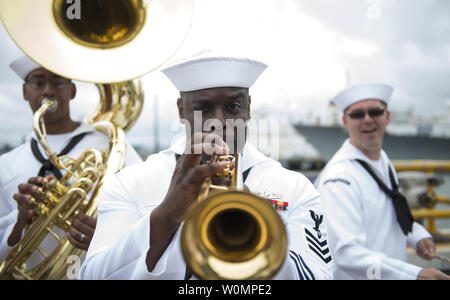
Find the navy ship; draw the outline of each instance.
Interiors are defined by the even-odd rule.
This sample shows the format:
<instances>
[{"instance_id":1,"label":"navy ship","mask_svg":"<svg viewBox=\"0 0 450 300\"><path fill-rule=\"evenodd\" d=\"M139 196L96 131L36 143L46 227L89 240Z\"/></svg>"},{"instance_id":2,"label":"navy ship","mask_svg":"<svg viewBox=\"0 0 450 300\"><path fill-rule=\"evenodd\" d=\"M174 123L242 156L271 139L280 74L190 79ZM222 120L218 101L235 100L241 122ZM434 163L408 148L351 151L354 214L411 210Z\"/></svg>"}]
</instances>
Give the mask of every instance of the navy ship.
<instances>
[{"instance_id":1,"label":"navy ship","mask_svg":"<svg viewBox=\"0 0 450 300\"><path fill-rule=\"evenodd\" d=\"M383 148L391 159L409 160L414 159L446 160L450 160L450 138L442 137L436 137L428 135L396 135L392 134L388 131L384 137ZM293 126L302 136L318 150L324 160L328 161L348 137L348 134L345 128L338 126L315 126L305 125L297 123Z\"/></svg>"},{"instance_id":2,"label":"navy ship","mask_svg":"<svg viewBox=\"0 0 450 300\"><path fill-rule=\"evenodd\" d=\"M437 113L431 116L425 117L416 116L414 108L410 107L408 110L400 111L391 110L391 119L386 131L383 144L383 148L388 154L391 159L395 160L399 159L404 160L420 159L433 160L450 160L450 99L447 102L447 111ZM320 152L323 160L328 161L337 150L348 137L348 134L340 121L342 114L334 104L330 103L327 117L329 124L320 124L308 122L295 122L293 125L298 132Z\"/></svg>"}]
</instances>

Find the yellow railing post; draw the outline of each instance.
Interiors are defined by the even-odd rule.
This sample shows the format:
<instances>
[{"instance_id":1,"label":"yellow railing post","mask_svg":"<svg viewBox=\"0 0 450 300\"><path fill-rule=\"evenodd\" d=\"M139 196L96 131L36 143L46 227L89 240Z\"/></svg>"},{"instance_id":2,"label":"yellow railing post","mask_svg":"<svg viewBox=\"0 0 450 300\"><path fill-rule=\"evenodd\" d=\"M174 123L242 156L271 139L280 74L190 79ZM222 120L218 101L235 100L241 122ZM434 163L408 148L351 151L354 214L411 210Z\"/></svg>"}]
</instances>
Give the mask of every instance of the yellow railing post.
<instances>
[{"instance_id":1,"label":"yellow railing post","mask_svg":"<svg viewBox=\"0 0 450 300\"><path fill-rule=\"evenodd\" d=\"M450 205L450 198L443 195L436 195L434 191L434 187L429 184L426 188L428 193L432 198L432 202L428 205L427 209L412 209L412 214L416 220L423 219L427 221L426 228L431 233L438 233L436 226L436 219L441 218L450 218L450 209L442 209L436 210L435 207L437 203ZM429 174L436 173L434 172L450 173L450 160L394 160L392 162L397 172L408 171L417 171Z\"/></svg>"}]
</instances>

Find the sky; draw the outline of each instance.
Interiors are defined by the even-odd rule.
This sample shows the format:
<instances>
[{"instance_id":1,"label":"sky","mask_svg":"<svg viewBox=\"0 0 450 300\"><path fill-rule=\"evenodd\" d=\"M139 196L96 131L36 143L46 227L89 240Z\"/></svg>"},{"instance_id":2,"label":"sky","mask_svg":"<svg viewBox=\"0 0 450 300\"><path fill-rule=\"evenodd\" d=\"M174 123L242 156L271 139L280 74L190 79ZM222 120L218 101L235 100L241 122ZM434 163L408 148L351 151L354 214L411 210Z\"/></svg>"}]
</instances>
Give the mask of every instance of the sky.
<instances>
[{"instance_id":1,"label":"sky","mask_svg":"<svg viewBox=\"0 0 450 300\"><path fill-rule=\"evenodd\" d=\"M447 110L446 104L450 98L450 1L443 0L235 0L196 0L196 4L192 27L184 43L176 54L163 67L185 58L200 55L219 55L249 57L270 65L251 89L253 117L267 119L278 118L284 121L300 121L312 115L327 123L329 100L349 84L380 82L392 85L395 89L391 106L394 110L414 110L417 115L429 116ZM150 147L154 146L154 130L159 130L159 147L168 146L175 136L182 132L176 108L178 93L168 79L157 69L141 78L145 92L144 108L140 118L128 135L132 143ZM0 26L0 143L19 144L31 130L31 112L21 93L21 81L9 68L10 62L21 56L21 52L11 39L2 25ZM95 108L99 97L94 84L77 82L78 93L72 104L72 118L80 120Z\"/></svg>"}]
</instances>

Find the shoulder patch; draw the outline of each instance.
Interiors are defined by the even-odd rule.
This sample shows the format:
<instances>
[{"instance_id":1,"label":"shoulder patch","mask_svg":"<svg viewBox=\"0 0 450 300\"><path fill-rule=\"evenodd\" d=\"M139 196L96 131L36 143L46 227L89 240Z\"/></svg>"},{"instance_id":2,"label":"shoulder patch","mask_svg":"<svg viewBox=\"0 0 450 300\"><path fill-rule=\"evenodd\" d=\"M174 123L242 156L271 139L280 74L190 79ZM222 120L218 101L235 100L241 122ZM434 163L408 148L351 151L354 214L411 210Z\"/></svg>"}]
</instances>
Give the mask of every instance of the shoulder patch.
<instances>
[{"instance_id":1,"label":"shoulder patch","mask_svg":"<svg viewBox=\"0 0 450 300\"><path fill-rule=\"evenodd\" d=\"M309 230L305 228L306 237L308 244L309 249L323 261L328 264L332 259L329 248L327 243L327 239L321 242L317 239L314 236Z\"/></svg>"},{"instance_id":2,"label":"shoulder patch","mask_svg":"<svg viewBox=\"0 0 450 300\"><path fill-rule=\"evenodd\" d=\"M341 182L347 185L351 185L350 181L340 178L334 178L326 180L325 180L323 184L324 185L326 185L328 183L332 183Z\"/></svg>"},{"instance_id":3,"label":"shoulder patch","mask_svg":"<svg viewBox=\"0 0 450 300\"><path fill-rule=\"evenodd\" d=\"M320 230L320 226L323 221L323 215L320 215L311 210L310 211L310 215L315 225L312 229L315 233L305 228L305 235L306 241L310 251L316 255L320 259L325 263L329 263L332 259L328 244L327 239Z\"/></svg>"}]
</instances>

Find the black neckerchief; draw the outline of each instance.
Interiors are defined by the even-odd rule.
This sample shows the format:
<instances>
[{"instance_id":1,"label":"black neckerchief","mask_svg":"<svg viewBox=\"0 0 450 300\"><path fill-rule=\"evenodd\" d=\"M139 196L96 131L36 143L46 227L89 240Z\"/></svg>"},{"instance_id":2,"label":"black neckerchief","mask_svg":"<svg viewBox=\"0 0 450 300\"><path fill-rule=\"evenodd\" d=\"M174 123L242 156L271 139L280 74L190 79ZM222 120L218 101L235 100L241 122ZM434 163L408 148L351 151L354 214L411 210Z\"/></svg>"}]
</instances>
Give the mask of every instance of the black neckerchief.
<instances>
[{"instance_id":1,"label":"black neckerchief","mask_svg":"<svg viewBox=\"0 0 450 300\"><path fill-rule=\"evenodd\" d=\"M396 214L397 220L404 234L406 235L410 232L412 232L412 230L414 219L412 215L406 199L398 190L398 186L395 180L393 172L389 165L389 175L391 183L393 189L392 190L388 188L369 166L368 163L362 160L356 159L356 160L372 177L377 183L381 190L382 190L393 200L394 207Z\"/></svg>"},{"instance_id":2,"label":"black neckerchief","mask_svg":"<svg viewBox=\"0 0 450 300\"><path fill-rule=\"evenodd\" d=\"M31 149L34 156L42 165L38 173L38 176L44 177L46 172L49 171L53 173L58 180L62 178L62 175L59 169L55 166L52 163L49 159L45 159L39 150L38 143L34 137L31 141ZM58 155L59 156L65 155L71 151L86 135L91 132L85 132L71 138L69 142L64 148Z\"/></svg>"}]
</instances>

